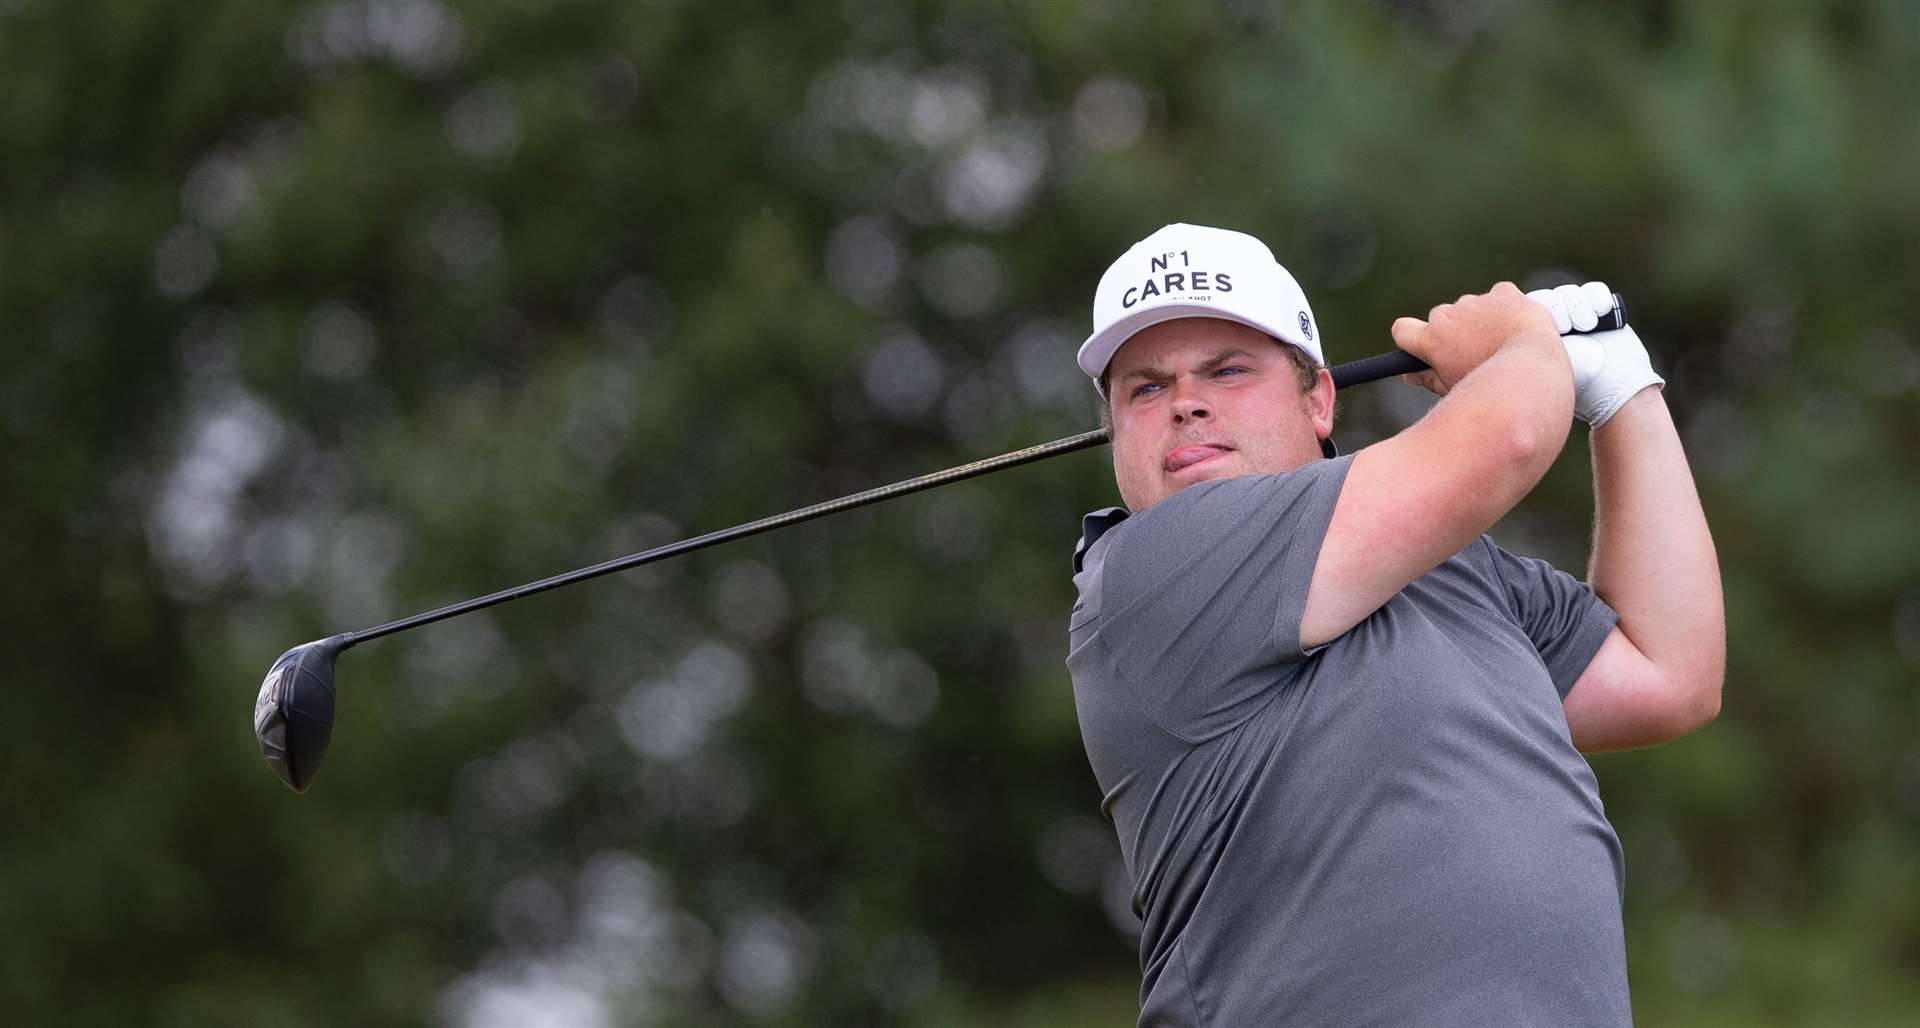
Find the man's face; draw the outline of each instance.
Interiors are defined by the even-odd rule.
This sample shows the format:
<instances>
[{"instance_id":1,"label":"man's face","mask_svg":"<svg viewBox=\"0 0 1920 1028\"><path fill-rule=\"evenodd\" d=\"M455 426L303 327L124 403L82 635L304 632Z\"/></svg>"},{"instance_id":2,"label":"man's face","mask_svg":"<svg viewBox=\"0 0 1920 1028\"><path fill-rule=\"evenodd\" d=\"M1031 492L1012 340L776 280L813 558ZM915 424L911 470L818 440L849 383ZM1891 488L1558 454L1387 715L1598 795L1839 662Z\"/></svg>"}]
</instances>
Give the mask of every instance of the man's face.
<instances>
[{"instance_id":1,"label":"man's face","mask_svg":"<svg viewBox=\"0 0 1920 1028\"><path fill-rule=\"evenodd\" d=\"M1331 432L1334 387L1323 369L1313 390L1302 392L1293 362L1274 339L1242 324L1214 318L1184 318L1156 324L1134 335L1116 352L1107 369L1113 419L1112 449L1118 486L1128 508L1137 512L1196 482L1225 477L1292 470L1321 456L1319 441Z\"/></svg>"}]
</instances>

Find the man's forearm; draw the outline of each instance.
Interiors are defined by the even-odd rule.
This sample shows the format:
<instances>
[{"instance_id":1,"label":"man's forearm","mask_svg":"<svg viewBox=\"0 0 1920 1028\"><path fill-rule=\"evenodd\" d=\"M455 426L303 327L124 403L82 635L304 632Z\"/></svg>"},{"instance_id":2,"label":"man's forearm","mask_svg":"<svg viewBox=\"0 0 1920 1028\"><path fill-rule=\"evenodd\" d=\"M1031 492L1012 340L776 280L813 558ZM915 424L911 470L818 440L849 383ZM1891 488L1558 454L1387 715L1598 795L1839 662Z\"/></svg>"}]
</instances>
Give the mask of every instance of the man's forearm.
<instances>
[{"instance_id":1,"label":"man's forearm","mask_svg":"<svg viewBox=\"0 0 1920 1028\"><path fill-rule=\"evenodd\" d=\"M1678 691L1703 723L1717 713L1725 662L1725 624L1720 575L1714 546L1680 440L1659 388L1643 389L1591 436L1596 504L1596 524L1589 583L1619 614L1619 628L1661 672L1667 687Z\"/></svg>"}]
</instances>

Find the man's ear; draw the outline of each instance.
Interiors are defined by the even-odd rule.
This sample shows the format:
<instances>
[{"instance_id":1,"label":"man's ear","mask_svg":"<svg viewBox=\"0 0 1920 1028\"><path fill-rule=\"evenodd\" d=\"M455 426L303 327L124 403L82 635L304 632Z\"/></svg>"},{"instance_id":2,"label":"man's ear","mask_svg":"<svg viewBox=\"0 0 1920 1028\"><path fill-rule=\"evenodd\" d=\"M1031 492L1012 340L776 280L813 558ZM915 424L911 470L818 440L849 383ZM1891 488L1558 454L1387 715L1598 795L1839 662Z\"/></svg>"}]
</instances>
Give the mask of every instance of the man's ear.
<instances>
[{"instance_id":1,"label":"man's ear","mask_svg":"<svg viewBox=\"0 0 1920 1028\"><path fill-rule=\"evenodd\" d=\"M1335 412L1335 389L1329 370L1323 367L1317 370L1315 385L1304 397L1317 439L1327 439L1331 434Z\"/></svg>"}]
</instances>

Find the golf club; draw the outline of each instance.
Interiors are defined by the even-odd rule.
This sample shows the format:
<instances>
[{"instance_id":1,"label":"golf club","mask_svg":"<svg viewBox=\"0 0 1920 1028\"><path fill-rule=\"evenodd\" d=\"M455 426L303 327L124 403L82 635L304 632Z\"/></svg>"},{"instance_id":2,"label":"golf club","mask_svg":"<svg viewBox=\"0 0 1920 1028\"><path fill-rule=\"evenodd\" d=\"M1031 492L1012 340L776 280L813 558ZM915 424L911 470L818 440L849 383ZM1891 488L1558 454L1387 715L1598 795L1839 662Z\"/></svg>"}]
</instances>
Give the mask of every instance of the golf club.
<instances>
[{"instance_id":1,"label":"golf club","mask_svg":"<svg viewBox=\"0 0 1920 1028\"><path fill-rule=\"evenodd\" d=\"M358 644L552 589L858 507L1108 443L1111 433L1102 429L1044 443L680 541L414 615L371 628L301 644L280 655L265 677L254 708L254 728L261 751L277 775L296 792L305 792L330 742L335 707L334 664L339 653ZM1396 350L1330 368L1336 389L1427 369L1428 365L1409 354ZM1614 306L1590 332L1624 327L1624 301L1615 293Z\"/></svg>"}]
</instances>

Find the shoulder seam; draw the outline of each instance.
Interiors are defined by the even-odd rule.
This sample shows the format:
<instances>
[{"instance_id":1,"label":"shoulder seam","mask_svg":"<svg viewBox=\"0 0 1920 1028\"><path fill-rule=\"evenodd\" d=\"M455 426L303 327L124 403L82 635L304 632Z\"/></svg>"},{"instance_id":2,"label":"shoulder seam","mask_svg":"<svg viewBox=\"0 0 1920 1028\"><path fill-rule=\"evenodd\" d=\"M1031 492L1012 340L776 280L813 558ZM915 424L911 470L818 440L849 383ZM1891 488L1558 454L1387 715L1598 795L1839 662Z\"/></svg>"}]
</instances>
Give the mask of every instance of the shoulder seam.
<instances>
[{"instance_id":1,"label":"shoulder seam","mask_svg":"<svg viewBox=\"0 0 1920 1028\"><path fill-rule=\"evenodd\" d=\"M1153 727L1167 736L1189 747L1201 745L1199 741L1174 730L1162 721L1142 699L1140 690L1133 676L1120 666L1100 629L1096 629L1088 644L1099 646L1105 664L1113 670L1113 677L1126 692L1126 699Z\"/></svg>"},{"instance_id":2,"label":"shoulder seam","mask_svg":"<svg viewBox=\"0 0 1920 1028\"><path fill-rule=\"evenodd\" d=\"M1170 737L1190 747L1200 746L1200 741L1175 730L1162 721L1142 699L1140 689L1136 684L1135 676L1119 666L1117 660L1112 659L1112 650L1105 645L1105 641L1101 640L1102 650L1108 655L1116 677L1121 681L1127 690L1129 699L1140 713L1159 730Z\"/></svg>"},{"instance_id":3,"label":"shoulder seam","mask_svg":"<svg viewBox=\"0 0 1920 1028\"><path fill-rule=\"evenodd\" d=\"M1486 551L1493 573L1501 588L1502 596L1508 615L1516 624L1520 623L1520 616L1515 600L1511 583L1506 579L1498 554L1495 550L1490 535L1482 533L1478 540Z\"/></svg>"}]
</instances>

